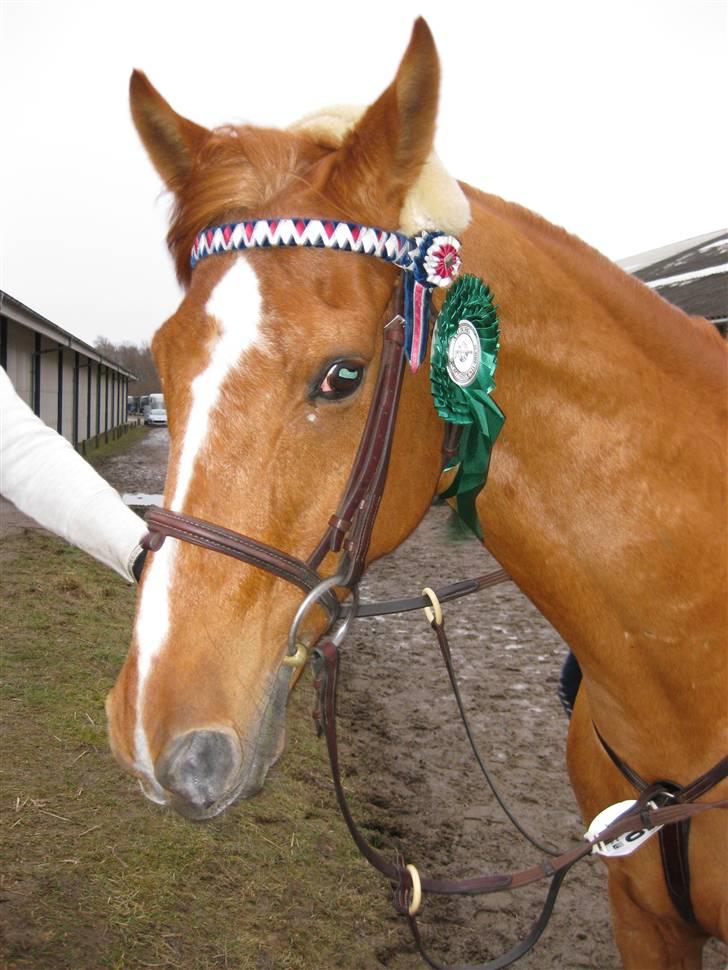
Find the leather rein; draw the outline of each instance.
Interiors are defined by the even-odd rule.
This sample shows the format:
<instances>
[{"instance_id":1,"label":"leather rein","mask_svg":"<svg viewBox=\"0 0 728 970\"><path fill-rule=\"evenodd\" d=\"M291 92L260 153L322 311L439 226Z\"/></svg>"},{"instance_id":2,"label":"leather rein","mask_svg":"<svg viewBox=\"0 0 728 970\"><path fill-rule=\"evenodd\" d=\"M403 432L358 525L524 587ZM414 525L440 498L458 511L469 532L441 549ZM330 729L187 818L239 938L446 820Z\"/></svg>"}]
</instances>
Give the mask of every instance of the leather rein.
<instances>
[{"instance_id":1,"label":"leather rein","mask_svg":"<svg viewBox=\"0 0 728 970\"><path fill-rule=\"evenodd\" d=\"M311 655L316 695L315 718L318 732L325 736L337 801L352 838L364 857L393 885L395 911L406 917L422 957L434 970L498 970L516 961L535 944L548 923L561 883L572 864L593 852L594 847L635 831L684 822L712 808L728 808L728 799L708 804L674 798L668 805L657 799L651 786L641 794L634 806L597 835L562 853L541 844L525 831L504 804L478 750L466 716L452 662L440 604L484 589L511 578L503 569L406 598L380 602L358 603L358 585L365 569L370 540L385 485L406 361L412 311L401 282L397 282L387 309L379 373L362 436L343 495L319 542L306 560L219 525L169 509L153 508L146 515L149 531L141 544L149 551L157 551L169 536L253 565L300 588L306 595L291 624L281 674L303 667ZM489 874L460 879L434 879L422 875L399 855L392 862L366 841L352 816L341 781L336 726L336 692L339 669L339 648L354 618L410 611L424 608L438 642L469 742L482 773L509 819L545 858L533 867L506 874ZM514 889L541 880L551 880L543 908L526 937L503 955L485 963L447 968L425 952L416 917L424 894L480 894ZM193 249L193 264L211 253L254 246L244 231L238 233L239 245L230 245L222 229L230 229L233 240L240 224L201 232ZM312 649L298 639L298 628L307 613L316 603L326 611L328 627ZM727 757L684 791L698 798L728 774ZM401 250L394 258L350 245L338 246L328 243L281 240L258 241L258 245L317 245L375 254L407 270ZM443 448L444 465L457 451L460 427L446 424ZM340 556L332 575L324 577L318 569L330 552ZM335 590L352 593L350 604L341 603ZM293 220L266 220L268 227ZM344 224L356 233L356 224Z\"/></svg>"}]
</instances>

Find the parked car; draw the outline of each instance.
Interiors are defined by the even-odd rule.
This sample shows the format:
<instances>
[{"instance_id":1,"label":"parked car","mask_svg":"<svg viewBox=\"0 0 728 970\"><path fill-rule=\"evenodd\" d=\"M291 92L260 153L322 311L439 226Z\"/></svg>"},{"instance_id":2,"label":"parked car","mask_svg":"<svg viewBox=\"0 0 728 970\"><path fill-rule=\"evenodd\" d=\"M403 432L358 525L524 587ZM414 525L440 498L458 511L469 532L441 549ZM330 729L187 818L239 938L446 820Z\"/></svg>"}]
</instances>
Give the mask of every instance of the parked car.
<instances>
[{"instance_id":1,"label":"parked car","mask_svg":"<svg viewBox=\"0 0 728 970\"><path fill-rule=\"evenodd\" d=\"M150 409L164 409L166 405L165 406L164 396L161 392L153 393L152 394L144 395L140 398L140 409L145 419Z\"/></svg>"},{"instance_id":2,"label":"parked car","mask_svg":"<svg viewBox=\"0 0 728 970\"><path fill-rule=\"evenodd\" d=\"M144 422L146 425L155 426L167 426L167 418L166 409L163 407L158 407L156 408L150 408L145 417Z\"/></svg>"},{"instance_id":3,"label":"parked car","mask_svg":"<svg viewBox=\"0 0 728 970\"><path fill-rule=\"evenodd\" d=\"M140 402L145 425L167 425L166 407L163 393L152 393L142 397Z\"/></svg>"}]
</instances>

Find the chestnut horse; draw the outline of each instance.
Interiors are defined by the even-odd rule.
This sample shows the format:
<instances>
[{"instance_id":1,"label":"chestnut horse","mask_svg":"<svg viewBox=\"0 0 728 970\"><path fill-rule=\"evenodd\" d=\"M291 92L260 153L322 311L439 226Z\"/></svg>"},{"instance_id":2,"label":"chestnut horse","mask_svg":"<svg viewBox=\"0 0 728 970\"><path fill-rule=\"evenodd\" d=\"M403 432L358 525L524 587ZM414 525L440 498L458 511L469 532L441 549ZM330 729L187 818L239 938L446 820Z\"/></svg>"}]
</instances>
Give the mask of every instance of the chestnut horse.
<instances>
[{"instance_id":1,"label":"chestnut horse","mask_svg":"<svg viewBox=\"0 0 728 970\"><path fill-rule=\"evenodd\" d=\"M131 108L142 142L176 202L168 240L185 293L181 306L154 336L153 349L167 401L171 446L165 496L167 508L221 524L303 559L316 544L344 488L371 400L382 349L382 319L399 271L388 264L347 253L303 248L218 255L190 269L189 254L196 233L208 226L249 218L300 216L354 221L413 233L434 227L461 236L463 267L490 283L501 310L502 333L496 397L507 417L478 506L488 548L570 645L584 673L569 734L567 764L586 821L609 805L636 796L594 730L643 778L689 783L726 752L726 356L725 345L705 321L689 318L576 238L522 208L452 180L432 153L438 96L439 62L429 28L419 19L392 85L363 114L325 113L285 131L233 126L210 131L178 115L138 71L131 80ZM209 818L258 790L283 747L288 678L280 676L287 632L301 593L274 575L170 539L146 563L130 652L107 704L112 748L122 767L138 777L146 796L196 819ZM655 838L631 856L607 861L614 927L625 968L697 969L707 935L728 938L725 813L709 812L694 821L690 843L691 897L699 929L681 920L667 893ZM369 551L370 561L395 549L425 516L440 479L442 424L434 409L426 366L405 376L387 484ZM312 640L324 629L324 615L308 614L305 634ZM357 376L347 389L331 393L340 366Z\"/></svg>"}]
</instances>

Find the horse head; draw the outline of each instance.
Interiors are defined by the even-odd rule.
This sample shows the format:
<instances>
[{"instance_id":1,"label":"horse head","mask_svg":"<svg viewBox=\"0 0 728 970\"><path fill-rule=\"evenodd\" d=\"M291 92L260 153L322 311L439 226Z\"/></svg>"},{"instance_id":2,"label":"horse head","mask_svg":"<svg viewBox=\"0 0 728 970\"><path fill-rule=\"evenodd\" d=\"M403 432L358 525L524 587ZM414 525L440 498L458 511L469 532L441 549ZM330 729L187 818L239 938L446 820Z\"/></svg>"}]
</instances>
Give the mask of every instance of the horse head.
<instances>
[{"instance_id":1,"label":"horse head","mask_svg":"<svg viewBox=\"0 0 728 970\"><path fill-rule=\"evenodd\" d=\"M167 403L171 449L164 498L166 508L223 525L305 561L316 545L344 489L374 392L383 343L383 324L400 271L378 260L314 248L276 249L224 254L190 268L189 252L202 228L241 220L298 216L393 228L462 230L467 219L467 202L431 156L438 98L439 61L429 29L420 19L391 86L356 120L345 112L318 116L286 131L233 126L210 131L178 115L138 71L131 77L132 116L148 154L175 200L168 241L185 294L179 307L154 335L153 348ZM129 655L107 702L112 749L123 767L138 777L146 796L194 818L207 818L260 789L269 768L282 751L290 669L282 667L288 630L301 598L300 591L271 574L204 549L170 540L150 557L145 568ZM442 427L433 406L425 367L404 381L388 478L369 551L369 560L390 552L415 528L431 502L440 471ZM302 624L301 633L311 643L325 628L325 612L315 609ZM320 573L332 575L334 556L325 557Z\"/></svg>"}]
</instances>

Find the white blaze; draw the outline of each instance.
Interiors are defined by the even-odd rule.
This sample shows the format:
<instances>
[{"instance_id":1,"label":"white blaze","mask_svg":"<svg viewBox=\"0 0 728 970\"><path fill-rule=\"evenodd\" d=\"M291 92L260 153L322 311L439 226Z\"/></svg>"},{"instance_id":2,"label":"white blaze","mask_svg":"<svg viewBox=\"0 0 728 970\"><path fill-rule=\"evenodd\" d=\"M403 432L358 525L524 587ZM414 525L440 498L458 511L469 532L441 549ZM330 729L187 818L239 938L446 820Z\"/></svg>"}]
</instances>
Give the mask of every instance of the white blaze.
<instances>
[{"instance_id":1,"label":"white blaze","mask_svg":"<svg viewBox=\"0 0 728 970\"><path fill-rule=\"evenodd\" d=\"M198 457L207 439L213 412L219 401L221 389L228 374L241 363L242 357L256 339L260 320L261 300L257 278L248 262L241 258L236 260L214 289L205 308L206 314L216 320L219 330L211 345L208 364L193 381L191 387L192 398L176 478L175 490L171 503L172 510L181 512L193 477ZM169 629L169 595L173 581L178 547L175 540L167 540L147 567L136 627L138 680L135 737L135 766L147 776L160 800L165 800L154 779L154 768L142 719L142 705L144 689L154 662L165 644Z\"/></svg>"}]
</instances>

